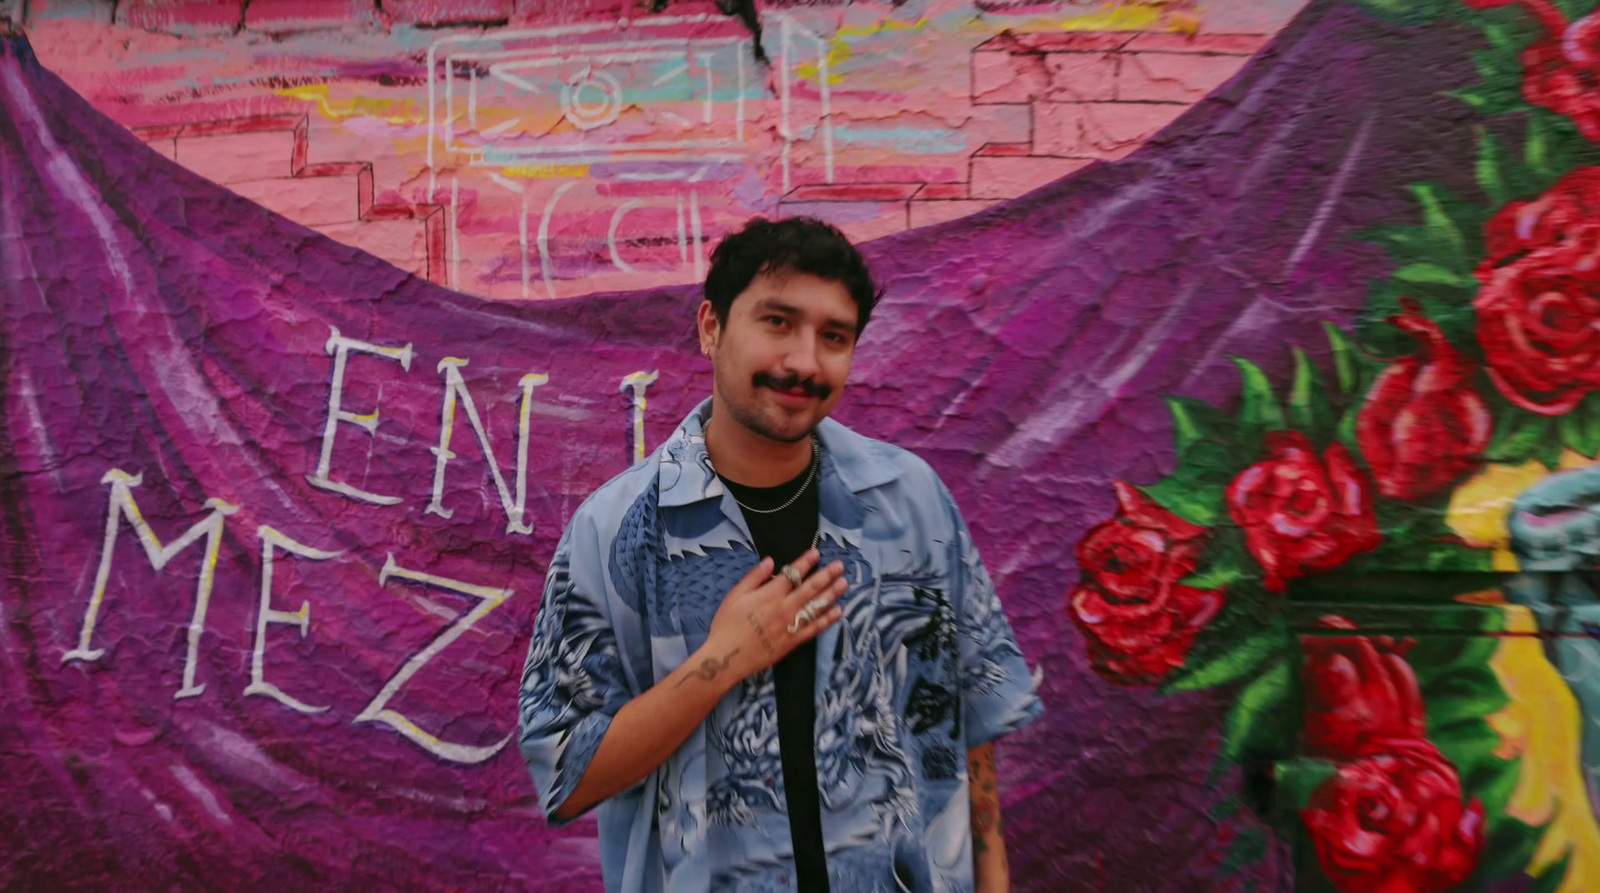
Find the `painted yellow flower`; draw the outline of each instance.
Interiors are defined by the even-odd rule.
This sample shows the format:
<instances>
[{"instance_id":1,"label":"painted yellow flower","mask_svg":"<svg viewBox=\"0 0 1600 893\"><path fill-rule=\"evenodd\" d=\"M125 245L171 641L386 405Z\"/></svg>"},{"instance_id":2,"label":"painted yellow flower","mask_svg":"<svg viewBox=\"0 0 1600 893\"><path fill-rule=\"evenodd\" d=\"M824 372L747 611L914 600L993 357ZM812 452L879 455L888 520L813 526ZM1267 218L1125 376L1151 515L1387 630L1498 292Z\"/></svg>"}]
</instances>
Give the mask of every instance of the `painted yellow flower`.
<instances>
[{"instance_id":1,"label":"painted yellow flower","mask_svg":"<svg viewBox=\"0 0 1600 893\"><path fill-rule=\"evenodd\" d=\"M1526 872L1535 877L1564 858L1571 858L1559 893L1590 893L1600 889L1600 826L1591 807L1580 760L1582 712L1574 696L1545 654L1533 614L1524 606L1507 604L1499 593L1477 593L1461 600L1499 606L1506 614L1506 633L1489 663L1511 703L1485 719L1502 740L1495 756L1519 760L1517 782L1507 805L1507 814L1533 826L1546 826Z\"/></svg>"},{"instance_id":2,"label":"painted yellow flower","mask_svg":"<svg viewBox=\"0 0 1600 893\"><path fill-rule=\"evenodd\" d=\"M1493 549L1493 566L1495 570L1514 571L1518 566L1510 547L1510 537L1507 524L1512 505L1516 497L1537 481L1552 473L1551 468L1536 460L1530 460L1522 465L1488 464L1454 491L1449 502L1446 523L1469 547ZM1595 461L1570 450L1563 450L1556 470L1566 471L1591 465Z\"/></svg>"}]
</instances>

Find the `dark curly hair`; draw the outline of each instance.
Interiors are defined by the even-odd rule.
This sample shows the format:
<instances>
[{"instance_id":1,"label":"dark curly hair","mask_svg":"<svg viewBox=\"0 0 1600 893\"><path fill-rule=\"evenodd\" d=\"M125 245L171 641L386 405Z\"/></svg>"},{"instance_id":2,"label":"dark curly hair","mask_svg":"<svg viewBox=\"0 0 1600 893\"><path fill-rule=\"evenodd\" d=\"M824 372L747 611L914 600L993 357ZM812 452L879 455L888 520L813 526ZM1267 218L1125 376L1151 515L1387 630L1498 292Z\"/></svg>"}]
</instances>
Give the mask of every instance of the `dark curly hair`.
<instances>
[{"instance_id":1,"label":"dark curly hair","mask_svg":"<svg viewBox=\"0 0 1600 893\"><path fill-rule=\"evenodd\" d=\"M738 231L723 238L713 252L704 290L705 297L711 304L719 323L726 324L731 305L757 275L787 271L803 272L843 284L858 307L857 335L863 330L881 293L873 281L863 256L836 227L815 218L800 216L775 220L753 217Z\"/></svg>"}]
</instances>

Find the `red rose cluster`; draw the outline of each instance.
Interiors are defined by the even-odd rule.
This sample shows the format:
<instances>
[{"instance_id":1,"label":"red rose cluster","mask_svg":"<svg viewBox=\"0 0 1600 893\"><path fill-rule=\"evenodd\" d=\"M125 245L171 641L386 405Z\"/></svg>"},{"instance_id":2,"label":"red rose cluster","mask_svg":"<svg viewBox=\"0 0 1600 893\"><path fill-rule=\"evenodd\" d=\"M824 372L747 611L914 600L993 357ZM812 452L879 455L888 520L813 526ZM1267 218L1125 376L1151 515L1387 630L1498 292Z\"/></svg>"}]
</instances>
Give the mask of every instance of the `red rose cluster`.
<instances>
[{"instance_id":1,"label":"red rose cluster","mask_svg":"<svg viewBox=\"0 0 1600 893\"><path fill-rule=\"evenodd\" d=\"M1476 466L1477 458L1489 444L1494 426L1487 403L1469 382L1474 367L1446 339L1436 324L1425 317L1415 302L1403 302L1403 312L1388 321L1419 341L1423 348L1418 354L1396 361L1379 374L1357 416L1356 437L1362 453L1374 475L1379 493L1388 499L1415 500L1438 494Z\"/></svg>"},{"instance_id":2,"label":"red rose cluster","mask_svg":"<svg viewBox=\"0 0 1600 893\"><path fill-rule=\"evenodd\" d=\"M1102 676L1128 685L1156 682L1182 664L1197 634L1222 606L1225 591L1193 588L1179 582L1197 568L1207 528L1180 519L1128 484L1117 480L1114 485L1120 511L1116 517L1093 528L1078 545L1078 563L1083 578L1068 597L1068 612L1088 641L1091 663Z\"/></svg>"},{"instance_id":3,"label":"red rose cluster","mask_svg":"<svg viewBox=\"0 0 1600 893\"><path fill-rule=\"evenodd\" d=\"M1596 262L1600 234L1600 167L1585 167L1570 172L1536 200L1510 203L1491 218L1485 232L1488 255L1475 273L1482 286L1473 303L1489 375L1498 390L1520 407L1549 416L1571 412L1588 393L1600 388L1600 266Z\"/></svg>"},{"instance_id":4,"label":"red rose cluster","mask_svg":"<svg viewBox=\"0 0 1600 893\"><path fill-rule=\"evenodd\" d=\"M1307 637L1304 644L1305 744L1309 754L1339 763L1338 772L1319 787L1301 814L1324 872L1342 893L1434 893L1457 886L1473 872L1485 844L1484 806L1476 799L1464 804L1459 772L1425 736L1426 719L1419 684L1404 654L1407 647L1387 637L1350 636ZM1340 617L1324 617L1323 628L1354 631L1354 624Z\"/></svg>"},{"instance_id":5,"label":"red rose cluster","mask_svg":"<svg viewBox=\"0 0 1600 893\"><path fill-rule=\"evenodd\" d=\"M1267 590L1281 593L1291 579L1339 566L1355 554L1375 548L1381 540L1368 483L1343 444L1333 443L1319 456L1305 434L1279 430L1265 436L1266 456L1237 475L1226 490L1229 513L1244 531L1247 547L1262 569Z\"/></svg>"}]
</instances>

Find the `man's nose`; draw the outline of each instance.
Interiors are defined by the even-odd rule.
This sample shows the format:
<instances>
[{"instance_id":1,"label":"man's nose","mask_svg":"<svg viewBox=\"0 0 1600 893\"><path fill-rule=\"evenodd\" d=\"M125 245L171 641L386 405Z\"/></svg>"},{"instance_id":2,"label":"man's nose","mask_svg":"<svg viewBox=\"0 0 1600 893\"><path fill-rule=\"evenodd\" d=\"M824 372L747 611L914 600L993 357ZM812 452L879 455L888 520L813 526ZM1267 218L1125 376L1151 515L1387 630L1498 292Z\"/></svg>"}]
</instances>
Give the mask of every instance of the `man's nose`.
<instances>
[{"instance_id":1,"label":"man's nose","mask_svg":"<svg viewBox=\"0 0 1600 893\"><path fill-rule=\"evenodd\" d=\"M817 336L813 333L801 332L793 339L785 362L791 371L803 379L814 377L820 369L818 361L818 349Z\"/></svg>"}]
</instances>

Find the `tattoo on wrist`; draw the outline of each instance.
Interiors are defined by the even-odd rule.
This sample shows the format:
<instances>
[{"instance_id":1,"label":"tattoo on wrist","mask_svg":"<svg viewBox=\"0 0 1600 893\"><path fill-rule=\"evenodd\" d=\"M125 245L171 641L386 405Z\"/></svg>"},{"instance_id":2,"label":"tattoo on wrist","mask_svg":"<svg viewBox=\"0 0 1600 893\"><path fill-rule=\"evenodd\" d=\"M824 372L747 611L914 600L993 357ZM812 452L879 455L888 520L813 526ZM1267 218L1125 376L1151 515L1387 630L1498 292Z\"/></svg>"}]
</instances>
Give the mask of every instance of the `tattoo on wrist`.
<instances>
[{"instance_id":1,"label":"tattoo on wrist","mask_svg":"<svg viewBox=\"0 0 1600 893\"><path fill-rule=\"evenodd\" d=\"M723 670L727 668L732 658L738 654L740 649L736 647L719 660L711 657L704 658L698 668L691 671L680 680L676 687L680 688L692 678L699 678L705 681L711 681Z\"/></svg>"}]
</instances>

